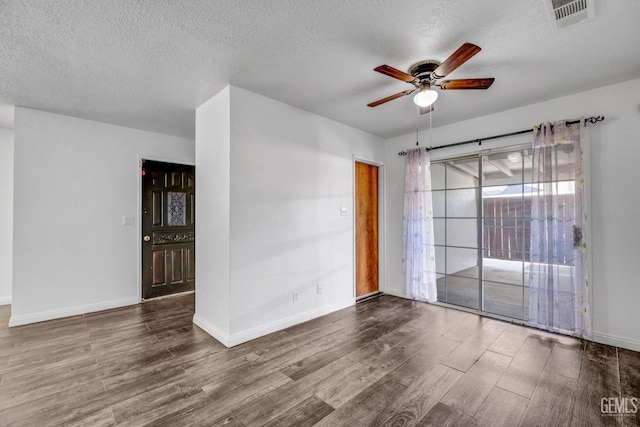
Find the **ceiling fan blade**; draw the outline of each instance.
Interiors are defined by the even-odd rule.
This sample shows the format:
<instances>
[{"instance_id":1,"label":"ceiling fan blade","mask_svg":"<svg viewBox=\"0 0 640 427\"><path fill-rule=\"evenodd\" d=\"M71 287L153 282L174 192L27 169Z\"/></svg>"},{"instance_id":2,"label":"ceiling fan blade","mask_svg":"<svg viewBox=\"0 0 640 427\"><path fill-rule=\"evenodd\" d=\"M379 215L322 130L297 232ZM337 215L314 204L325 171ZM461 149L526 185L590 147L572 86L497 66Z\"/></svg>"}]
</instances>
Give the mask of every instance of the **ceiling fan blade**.
<instances>
[{"instance_id":1,"label":"ceiling fan blade","mask_svg":"<svg viewBox=\"0 0 640 427\"><path fill-rule=\"evenodd\" d=\"M404 91L373 102L369 104L366 105L369 107L375 107L379 105L396 99L410 94L416 90L417 89L409 89Z\"/></svg>"},{"instance_id":2,"label":"ceiling fan blade","mask_svg":"<svg viewBox=\"0 0 640 427\"><path fill-rule=\"evenodd\" d=\"M387 65L381 65L373 69L376 71L386 75L403 81L409 83L413 83L417 79L411 75L399 70Z\"/></svg>"},{"instance_id":3,"label":"ceiling fan blade","mask_svg":"<svg viewBox=\"0 0 640 427\"><path fill-rule=\"evenodd\" d=\"M434 109L433 103L432 105L425 107L419 107L421 116L422 115L427 114L433 111Z\"/></svg>"},{"instance_id":4,"label":"ceiling fan blade","mask_svg":"<svg viewBox=\"0 0 640 427\"><path fill-rule=\"evenodd\" d=\"M465 43L452 54L439 66L432 72L432 79L441 79L452 72L476 54L481 50L481 48L471 43Z\"/></svg>"},{"instance_id":5,"label":"ceiling fan blade","mask_svg":"<svg viewBox=\"0 0 640 427\"><path fill-rule=\"evenodd\" d=\"M447 90L470 89L486 89L490 87L494 81L494 78L478 78L474 79L460 79L446 80L439 82L439 86L441 90Z\"/></svg>"}]
</instances>

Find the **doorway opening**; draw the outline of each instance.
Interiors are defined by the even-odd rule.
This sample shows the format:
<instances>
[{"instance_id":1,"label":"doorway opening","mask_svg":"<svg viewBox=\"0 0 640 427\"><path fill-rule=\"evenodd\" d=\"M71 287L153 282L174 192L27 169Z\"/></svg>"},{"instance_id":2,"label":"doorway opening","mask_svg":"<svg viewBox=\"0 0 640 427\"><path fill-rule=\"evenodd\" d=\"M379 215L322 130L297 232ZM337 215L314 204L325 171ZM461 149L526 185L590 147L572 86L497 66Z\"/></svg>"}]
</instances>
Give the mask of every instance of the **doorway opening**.
<instances>
[{"instance_id":1,"label":"doorway opening","mask_svg":"<svg viewBox=\"0 0 640 427\"><path fill-rule=\"evenodd\" d=\"M195 290L195 166L148 160L142 160L141 176L142 180L141 244L142 250L142 296L143 300Z\"/></svg>"}]
</instances>

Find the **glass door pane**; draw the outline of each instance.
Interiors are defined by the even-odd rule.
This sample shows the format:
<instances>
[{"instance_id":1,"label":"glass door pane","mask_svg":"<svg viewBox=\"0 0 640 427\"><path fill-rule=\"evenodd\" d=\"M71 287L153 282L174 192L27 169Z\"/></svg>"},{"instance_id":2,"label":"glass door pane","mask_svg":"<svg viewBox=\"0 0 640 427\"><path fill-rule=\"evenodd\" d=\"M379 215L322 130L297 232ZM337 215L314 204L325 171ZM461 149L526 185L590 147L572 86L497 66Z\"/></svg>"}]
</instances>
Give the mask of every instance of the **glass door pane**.
<instances>
[{"instance_id":1,"label":"glass door pane","mask_svg":"<svg viewBox=\"0 0 640 427\"><path fill-rule=\"evenodd\" d=\"M525 265L525 254L528 253L530 214L531 210L530 199L525 197L526 189L529 185L525 183L525 172L527 165L528 152L523 149L482 156L482 267L483 311L523 320L525 309Z\"/></svg>"},{"instance_id":2,"label":"glass door pane","mask_svg":"<svg viewBox=\"0 0 640 427\"><path fill-rule=\"evenodd\" d=\"M438 178L433 193L435 233L437 237L436 242L436 266L438 281L438 301L476 309L481 308L480 285L480 264L478 260L479 249L478 241L479 171L479 156L469 157L449 160L445 162L434 164Z\"/></svg>"}]
</instances>

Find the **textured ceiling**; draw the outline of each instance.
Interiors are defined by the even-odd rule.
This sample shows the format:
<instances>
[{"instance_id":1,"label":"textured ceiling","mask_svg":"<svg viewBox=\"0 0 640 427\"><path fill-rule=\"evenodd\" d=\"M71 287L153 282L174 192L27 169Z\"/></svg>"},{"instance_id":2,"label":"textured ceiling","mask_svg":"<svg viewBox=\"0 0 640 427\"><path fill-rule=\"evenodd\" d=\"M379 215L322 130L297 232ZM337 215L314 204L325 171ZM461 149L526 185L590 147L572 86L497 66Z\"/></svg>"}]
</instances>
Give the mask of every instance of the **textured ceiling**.
<instances>
[{"instance_id":1,"label":"textured ceiling","mask_svg":"<svg viewBox=\"0 0 640 427\"><path fill-rule=\"evenodd\" d=\"M186 0L109 0L79 1L69 0L0 0L0 104L16 105L186 137L194 136L195 109L229 83L384 137L412 132L416 125L416 113L410 96L371 109L365 104L413 86L371 71L376 65L385 64L404 70L421 59L443 60L464 42L472 42L484 49L447 78L496 77L494 85L486 91L442 91L432 115L434 127L634 78L640 77L640 0L596 0L596 18L559 31L554 28L547 15L545 0L449 0L445 1L371 0L274 0L270 1Z\"/></svg>"}]
</instances>

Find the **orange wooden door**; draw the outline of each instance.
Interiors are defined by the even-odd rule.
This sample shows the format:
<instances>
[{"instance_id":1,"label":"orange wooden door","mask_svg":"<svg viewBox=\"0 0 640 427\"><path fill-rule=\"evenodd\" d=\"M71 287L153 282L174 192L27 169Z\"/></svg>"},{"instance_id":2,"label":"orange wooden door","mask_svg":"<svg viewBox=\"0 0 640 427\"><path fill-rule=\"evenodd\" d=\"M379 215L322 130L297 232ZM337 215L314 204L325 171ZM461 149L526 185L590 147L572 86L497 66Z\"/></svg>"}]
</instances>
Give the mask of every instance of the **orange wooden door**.
<instances>
[{"instance_id":1,"label":"orange wooden door","mask_svg":"<svg viewBox=\"0 0 640 427\"><path fill-rule=\"evenodd\" d=\"M378 206L378 167L362 163L356 161L355 166L355 212L356 234L356 298L378 291Z\"/></svg>"}]
</instances>

